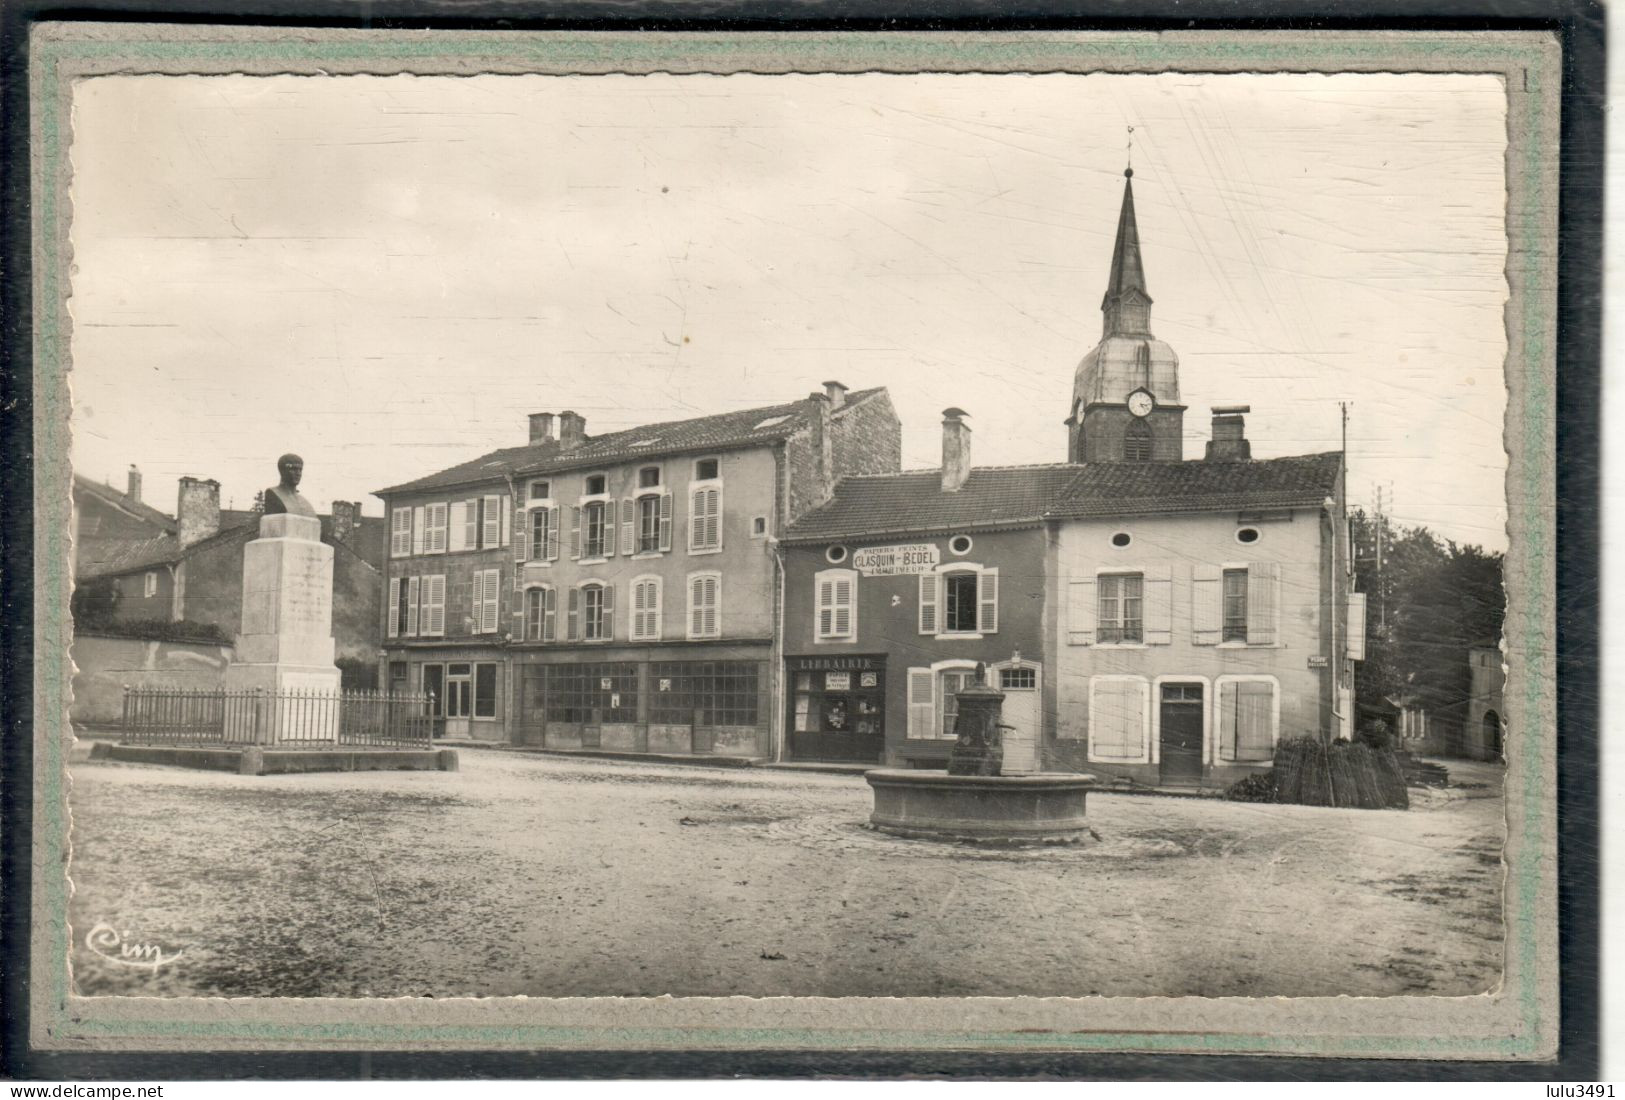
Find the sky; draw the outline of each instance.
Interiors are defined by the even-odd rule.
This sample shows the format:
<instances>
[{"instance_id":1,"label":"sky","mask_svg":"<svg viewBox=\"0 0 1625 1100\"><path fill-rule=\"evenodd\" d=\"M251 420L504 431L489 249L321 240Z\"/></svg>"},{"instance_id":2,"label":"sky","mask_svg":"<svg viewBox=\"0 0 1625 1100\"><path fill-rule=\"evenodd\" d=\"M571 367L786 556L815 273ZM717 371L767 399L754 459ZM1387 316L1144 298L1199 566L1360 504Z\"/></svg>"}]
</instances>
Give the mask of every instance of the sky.
<instances>
[{"instance_id":1,"label":"sky","mask_svg":"<svg viewBox=\"0 0 1625 1100\"><path fill-rule=\"evenodd\" d=\"M1186 458L1200 458L1213 405L1245 403L1255 458L1336 449L1347 401L1351 499L1368 505L1383 485L1393 520L1494 549L1504 549L1505 94L1495 77L1451 75L862 75L774 76L98 77L74 93L72 317L75 471L122 486L131 462L143 470L145 500L171 512L180 475L219 479L224 503L247 508L286 450L305 457L304 493L323 511L336 498L382 513L373 491L526 439L526 413L578 410L591 433L798 399L832 378L855 388L887 385L902 422L905 469L938 465L942 408L968 409L977 465L1065 461L1067 410L1076 363L1094 344L1129 156L1155 333L1180 355Z\"/></svg>"}]
</instances>

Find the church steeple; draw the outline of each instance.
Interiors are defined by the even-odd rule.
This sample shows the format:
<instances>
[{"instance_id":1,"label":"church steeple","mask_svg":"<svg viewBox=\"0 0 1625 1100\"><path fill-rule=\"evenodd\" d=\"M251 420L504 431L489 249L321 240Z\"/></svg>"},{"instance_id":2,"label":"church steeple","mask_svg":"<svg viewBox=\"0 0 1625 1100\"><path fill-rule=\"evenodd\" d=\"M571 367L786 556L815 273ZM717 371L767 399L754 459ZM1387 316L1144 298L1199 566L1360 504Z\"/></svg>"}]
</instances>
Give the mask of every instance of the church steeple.
<instances>
[{"instance_id":1,"label":"church steeple","mask_svg":"<svg viewBox=\"0 0 1625 1100\"><path fill-rule=\"evenodd\" d=\"M1132 191L1133 168L1126 168L1125 185L1107 287L1101 308L1104 315L1103 338L1115 336L1150 336L1149 316L1152 300L1146 287Z\"/></svg>"}]
</instances>

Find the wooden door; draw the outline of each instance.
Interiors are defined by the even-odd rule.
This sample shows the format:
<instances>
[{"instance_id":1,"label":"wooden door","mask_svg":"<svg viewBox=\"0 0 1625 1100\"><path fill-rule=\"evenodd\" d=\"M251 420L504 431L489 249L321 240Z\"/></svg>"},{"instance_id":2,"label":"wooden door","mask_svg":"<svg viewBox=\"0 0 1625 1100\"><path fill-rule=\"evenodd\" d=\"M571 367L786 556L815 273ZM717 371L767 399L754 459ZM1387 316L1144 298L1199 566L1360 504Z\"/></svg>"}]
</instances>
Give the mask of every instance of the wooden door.
<instances>
[{"instance_id":1,"label":"wooden door","mask_svg":"<svg viewBox=\"0 0 1625 1100\"><path fill-rule=\"evenodd\" d=\"M1027 775L1039 772L1040 700L1038 669L1028 666L1012 666L1000 669L998 683L1005 696L1002 704L1001 723L1008 728L1002 731L1003 751L1001 773L1007 775Z\"/></svg>"},{"instance_id":2,"label":"wooden door","mask_svg":"<svg viewBox=\"0 0 1625 1100\"><path fill-rule=\"evenodd\" d=\"M1198 683L1185 684L1169 683L1161 686L1159 724L1160 780L1163 785L1193 785L1200 782L1203 772L1203 686Z\"/></svg>"}]
</instances>

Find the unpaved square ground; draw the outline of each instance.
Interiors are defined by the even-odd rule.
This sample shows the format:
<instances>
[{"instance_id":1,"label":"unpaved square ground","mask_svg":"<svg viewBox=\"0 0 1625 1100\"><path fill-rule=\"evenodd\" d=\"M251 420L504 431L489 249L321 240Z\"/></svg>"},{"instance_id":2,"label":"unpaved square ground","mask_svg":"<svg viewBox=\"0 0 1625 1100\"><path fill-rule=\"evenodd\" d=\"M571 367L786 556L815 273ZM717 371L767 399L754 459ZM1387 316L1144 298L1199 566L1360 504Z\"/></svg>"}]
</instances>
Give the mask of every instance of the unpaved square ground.
<instances>
[{"instance_id":1,"label":"unpaved square ground","mask_svg":"<svg viewBox=\"0 0 1625 1100\"><path fill-rule=\"evenodd\" d=\"M73 765L72 963L81 994L270 996L865 995L1472 995L1495 987L1501 972L1502 815L1500 770L1450 762L1459 789L1421 800L1411 812L1339 810L1103 794L1089 800L1098 845L1002 853L882 837L864 829L870 794L861 777L583 760L466 749L460 773L376 773L251 777L99 762ZM118 963L106 932L94 950L85 939L100 921L126 943L152 944L178 959L155 969Z\"/></svg>"}]
</instances>

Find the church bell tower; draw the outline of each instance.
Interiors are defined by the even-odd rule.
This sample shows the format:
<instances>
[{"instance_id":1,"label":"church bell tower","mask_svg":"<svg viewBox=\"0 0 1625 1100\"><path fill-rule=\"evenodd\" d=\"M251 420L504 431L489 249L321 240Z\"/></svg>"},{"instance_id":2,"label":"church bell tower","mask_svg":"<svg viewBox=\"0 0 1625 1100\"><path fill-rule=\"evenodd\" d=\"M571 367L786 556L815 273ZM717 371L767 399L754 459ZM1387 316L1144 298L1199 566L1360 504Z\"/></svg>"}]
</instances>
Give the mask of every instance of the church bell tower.
<instances>
[{"instance_id":1,"label":"church bell tower","mask_svg":"<svg viewBox=\"0 0 1625 1100\"><path fill-rule=\"evenodd\" d=\"M1068 462L1103 462L1182 461L1183 406L1180 402L1177 357L1169 346L1152 335L1149 324L1152 299L1146 287L1132 191L1133 169L1128 167L1108 281L1101 307L1103 315L1103 338L1077 366L1068 424Z\"/></svg>"}]
</instances>

